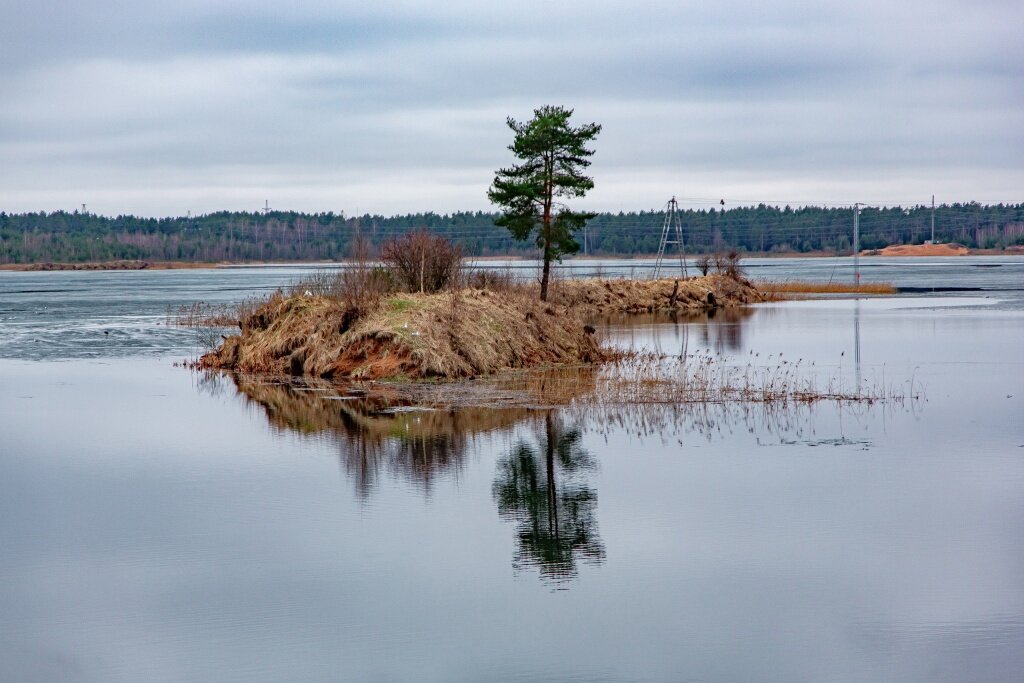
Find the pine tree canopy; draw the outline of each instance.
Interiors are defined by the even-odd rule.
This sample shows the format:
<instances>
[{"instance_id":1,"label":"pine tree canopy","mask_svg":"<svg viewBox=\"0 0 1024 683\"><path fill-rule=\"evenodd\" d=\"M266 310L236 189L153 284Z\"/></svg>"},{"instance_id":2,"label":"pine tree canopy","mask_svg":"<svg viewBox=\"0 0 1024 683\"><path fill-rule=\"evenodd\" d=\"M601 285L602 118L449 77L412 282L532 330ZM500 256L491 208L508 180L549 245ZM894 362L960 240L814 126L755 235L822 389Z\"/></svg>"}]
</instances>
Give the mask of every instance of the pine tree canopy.
<instances>
[{"instance_id":1,"label":"pine tree canopy","mask_svg":"<svg viewBox=\"0 0 1024 683\"><path fill-rule=\"evenodd\" d=\"M534 111L531 121L519 122L509 116L506 123L516 136L509 149L522 163L497 171L487 197L504 211L494 223L507 228L517 240L528 240L533 233L538 248L542 250L544 265L541 298L546 300L550 261L578 251L580 246L573 236L596 214L572 211L564 200L583 196L594 187L593 179L582 172L588 167L594 151L586 146L601 132L601 125L590 123L573 128L569 121L574 111L558 106L544 106Z\"/></svg>"}]
</instances>

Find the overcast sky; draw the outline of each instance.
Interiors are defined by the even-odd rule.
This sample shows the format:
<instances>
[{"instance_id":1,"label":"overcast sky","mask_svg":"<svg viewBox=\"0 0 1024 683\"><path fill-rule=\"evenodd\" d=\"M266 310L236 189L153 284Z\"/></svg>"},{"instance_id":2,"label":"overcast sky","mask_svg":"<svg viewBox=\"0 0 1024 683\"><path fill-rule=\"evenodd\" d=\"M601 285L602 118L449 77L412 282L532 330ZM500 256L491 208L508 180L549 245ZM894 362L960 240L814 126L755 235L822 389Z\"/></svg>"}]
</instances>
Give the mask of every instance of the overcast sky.
<instances>
[{"instance_id":1,"label":"overcast sky","mask_svg":"<svg viewBox=\"0 0 1024 683\"><path fill-rule=\"evenodd\" d=\"M87 208L101 214L179 215L261 207L314 211L393 213L489 209L485 193L496 168L512 163L505 117L528 118L536 106L557 103L575 109L574 120L603 124L592 169L597 187L578 206L598 210L633 210L660 206L674 193L687 205L771 203L927 203L934 192L939 201L1024 202L1024 1L953 2L926 0L839 2L507 2L352 2L256 0L4 0L0 5L0 210L11 212Z\"/></svg>"}]
</instances>

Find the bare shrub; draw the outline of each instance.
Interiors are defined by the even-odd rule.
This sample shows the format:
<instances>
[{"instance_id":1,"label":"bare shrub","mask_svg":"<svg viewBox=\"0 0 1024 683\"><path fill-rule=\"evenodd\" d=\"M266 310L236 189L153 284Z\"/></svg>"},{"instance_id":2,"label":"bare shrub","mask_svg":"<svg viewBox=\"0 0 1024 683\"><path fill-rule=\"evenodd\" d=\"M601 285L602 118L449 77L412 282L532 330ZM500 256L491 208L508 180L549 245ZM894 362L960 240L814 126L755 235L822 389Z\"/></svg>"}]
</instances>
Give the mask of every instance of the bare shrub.
<instances>
[{"instance_id":1,"label":"bare shrub","mask_svg":"<svg viewBox=\"0 0 1024 683\"><path fill-rule=\"evenodd\" d=\"M501 292L519 289L524 285L516 277L510 268L499 269L474 268L465 270L466 286L482 290Z\"/></svg>"},{"instance_id":2,"label":"bare shrub","mask_svg":"<svg viewBox=\"0 0 1024 683\"><path fill-rule=\"evenodd\" d=\"M381 257L398 287L409 292L423 292L430 293L440 291L446 287L450 281L457 277L461 268L462 258L461 249L446 238L432 234L425 230L418 230L390 240L382 246Z\"/></svg>"},{"instance_id":3,"label":"bare shrub","mask_svg":"<svg viewBox=\"0 0 1024 683\"><path fill-rule=\"evenodd\" d=\"M396 291L395 281L388 269L373 263L370 241L357 232L350 246L350 260L340 269L317 271L294 283L289 289L289 297L314 297L328 299L341 304L339 330L347 330L358 320L376 309L384 296ZM250 318L251 327L260 328L257 320Z\"/></svg>"},{"instance_id":4,"label":"bare shrub","mask_svg":"<svg viewBox=\"0 0 1024 683\"><path fill-rule=\"evenodd\" d=\"M740 266L741 256L739 252L735 250L731 250L726 254L724 274L729 277L735 280L739 280L743 274Z\"/></svg>"},{"instance_id":5,"label":"bare shrub","mask_svg":"<svg viewBox=\"0 0 1024 683\"><path fill-rule=\"evenodd\" d=\"M697 268L703 276L707 276L712 266L712 256L709 254L703 254L697 258L695 264Z\"/></svg>"},{"instance_id":6,"label":"bare shrub","mask_svg":"<svg viewBox=\"0 0 1024 683\"><path fill-rule=\"evenodd\" d=\"M293 296L302 295L324 297L334 297L339 296L342 278L340 271L328 270L318 270L292 283L288 289L288 293Z\"/></svg>"},{"instance_id":7,"label":"bare shrub","mask_svg":"<svg viewBox=\"0 0 1024 683\"><path fill-rule=\"evenodd\" d=\"M364 314L379 303L382 296L394 289L391 279L380 273L383 269L371 263L373 255L371 242L361 233L357 232L350 246L350 256L351 262L341 273L334 296L344 302L347 308L359 314Z\"/></svg>"},{"instance_id":8,"label":"bare shrub","mask_svg":"<svg viewBox=\"0 0 1024 683\"><path fill-rule=\"evenodd\" d=\"M734 280L740 280L743 276L742 270L740 265L741 255L737 250L731 250L727 252L717 252L709 257L709 263L714 267L715 271ZM701 267L699 260L698 267Z\"/></svg>"},{"instance_id":9,"label":"bare shrub","mask_svg":"<svg viewBox=\"0 0 1024 683\"><path fill-rule=\"evenodd\" d=\"M720 273L724 272L725 266L725 254L722 252L716 252L710 255L710 265L714 272Z\"/></svg>"}]
</instances>

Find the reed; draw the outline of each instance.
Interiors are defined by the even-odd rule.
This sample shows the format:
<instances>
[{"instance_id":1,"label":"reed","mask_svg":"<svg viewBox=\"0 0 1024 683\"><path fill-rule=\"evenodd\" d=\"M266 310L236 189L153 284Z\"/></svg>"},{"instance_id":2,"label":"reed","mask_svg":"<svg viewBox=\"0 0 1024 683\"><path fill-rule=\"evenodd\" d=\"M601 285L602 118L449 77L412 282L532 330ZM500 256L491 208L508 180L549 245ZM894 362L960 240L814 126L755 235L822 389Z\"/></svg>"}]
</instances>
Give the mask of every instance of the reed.
<instances>
[{"instance_id":1,"label":"reed","mask_svg":"<svg viewBox=\"0 0 1024 683\"><path fill-rule=\"evenodd\" d=\"M784 281L780 282L762 281L756 283L757 289L769 295L780 295L780 299L787 295L840 294L865 294L886 295L895 294L898 290L890 283L864 283L857 285L851 283L796 281Z\"/></svg>"},{"instance_id":2,"label":"reed","mask_svg":"<svg viewBox=\"0 0 1024 683\"><path fill-rule=\"evenodd\" d=\"M169 326L189 328L226 328L239 326L241 320L250 315L257 309L264 304L267 299L263 297L250 297L240 302L215 304L200 301L174 307L168 307L165 313L165 325Z\"/></svg>"}]
</instances>

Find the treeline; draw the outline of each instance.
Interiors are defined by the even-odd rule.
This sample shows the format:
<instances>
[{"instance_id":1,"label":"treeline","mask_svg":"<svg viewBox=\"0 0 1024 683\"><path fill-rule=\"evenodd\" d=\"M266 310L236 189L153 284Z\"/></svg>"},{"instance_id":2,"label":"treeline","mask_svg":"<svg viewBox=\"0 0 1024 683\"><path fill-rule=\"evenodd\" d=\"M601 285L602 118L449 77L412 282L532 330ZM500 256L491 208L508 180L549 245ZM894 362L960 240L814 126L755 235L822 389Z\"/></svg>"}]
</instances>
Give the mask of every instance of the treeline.
<instances>
[{"instance_id":1,"label":"treeline","mask_svg":"<svg viewBox=\"0 0 1024 683\"><path fill-rule=\"evenodd\" d=\"M361 234L375 245L422 227L456 241L468 256L536 255L533 245L514 241L506 231L493 225L497 214L485 212L462 212L445 215L426 213L388 217L368 215L349 217L333 213L310 214L276 211L267 213L219 212L201 216L157 219L129 216L105 217L87 213L61 212L13 214L0 213L0 263L73 262L128 259L186 261L273 261L342 259L348 255L355 236ZM735 249L745 252L850 252L853 220L851 208L783 207L761 205L723 210L689 210L679 213L688 253ZM938 206L935 215L935 239L981 248L998 248L1024 243L1024 204L983 206L976 202ZM664 211L599 213L578 238L593 255L621 256L656 253L665 219ZM872 249L903 243L919 243L931 236L931 208L863 208L860 217L861 248Z\"/></svg>"}]
</instances>

